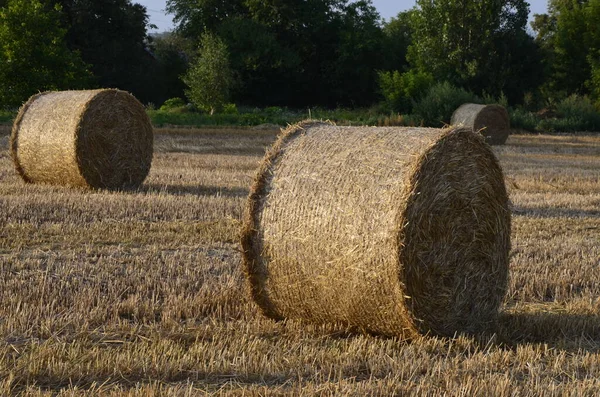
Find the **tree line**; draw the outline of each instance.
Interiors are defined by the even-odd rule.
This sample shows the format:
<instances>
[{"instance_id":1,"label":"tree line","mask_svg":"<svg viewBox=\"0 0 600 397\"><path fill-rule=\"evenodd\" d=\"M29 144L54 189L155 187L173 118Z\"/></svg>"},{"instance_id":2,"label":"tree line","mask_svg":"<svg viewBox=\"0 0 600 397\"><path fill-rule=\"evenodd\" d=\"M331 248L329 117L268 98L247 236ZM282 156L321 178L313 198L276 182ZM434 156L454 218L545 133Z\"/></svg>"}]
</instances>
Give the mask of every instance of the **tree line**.
<instances>
[{"instance_id":1,"label":"tree line","mask_svg":"<svg viewBox=\"0 0 600 397\"><path fill-rule=\"evenodd\" d=\"M32 94L43 90L113 87L130 91L143 102L159 105L169 98L186 97L201 109L213 114L229 102L250 106L284 106L363 107L378 104L385 111L410 112L416 101L434 85L442 83L484 97L501 98L508 104L542 108L574 94L589 97L600 103L600 0L549 0L548 13L536 16L528 28L529 4L523 0L419 0L413 9L400 13L389 21L383 21L370 0L314 0L294 1L272 0L167 0L167 9L174 17L176 28L174 32L156 37L148 36L149 20L146 8L129 0L0 0L0 108L16 108Z\"/></svg>"}]
</instances>

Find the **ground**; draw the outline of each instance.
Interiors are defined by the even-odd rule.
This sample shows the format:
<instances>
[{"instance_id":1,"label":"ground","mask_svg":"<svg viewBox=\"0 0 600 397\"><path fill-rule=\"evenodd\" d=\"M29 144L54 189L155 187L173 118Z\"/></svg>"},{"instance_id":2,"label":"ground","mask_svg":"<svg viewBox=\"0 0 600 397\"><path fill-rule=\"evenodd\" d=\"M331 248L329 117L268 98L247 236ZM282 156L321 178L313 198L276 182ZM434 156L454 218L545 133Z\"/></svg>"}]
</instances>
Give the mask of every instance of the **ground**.
<instances>
[{"instance_id":1,"label":"ground","mask_svg":"<svg viewBox=\"0 0 600 397\"><path fill-rule=\"evenodd\" d=\"M0 127L0 395L23 393L30 395L246 395L402 395L410 392L433 395L592 395L600 392L600 135L512 135L506 145L493 148L503 166L512 204L513 219L510 285L495 334L450 339L427 337L407 343L391 339L351 334L332 326L317 326L294 321L276 323L263 317L248 297L243 277L238 236L248 188L266 147L276 138L273 130L157 130L153 168L143 188L134 192L100 192L22 183L13 168L8 151L8 127Z\"/></svg>"}]
</instances>

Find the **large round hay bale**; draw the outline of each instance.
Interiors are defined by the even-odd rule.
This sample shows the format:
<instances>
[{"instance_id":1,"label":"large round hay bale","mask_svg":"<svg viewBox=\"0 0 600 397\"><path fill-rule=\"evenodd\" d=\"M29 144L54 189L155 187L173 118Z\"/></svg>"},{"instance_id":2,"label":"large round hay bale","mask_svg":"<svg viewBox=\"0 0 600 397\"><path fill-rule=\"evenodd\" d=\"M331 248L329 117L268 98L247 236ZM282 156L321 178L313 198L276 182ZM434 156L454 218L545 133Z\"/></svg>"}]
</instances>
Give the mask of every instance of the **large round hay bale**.
<instances>
[{"instance_id":1,"label":"large round hay bale","mask_svg":"<svg viewBox=\"0 0 600 397\"><path fill-rule=\"evenodd\" d=\"M341 324L371 333L408 338L425 333L452 335L457 332L480 332L494 323L507 286L510 233L510 214L502 171L494 155L481 136L467 129L344 127L321 123L307 122L287 128L266 155L250 193L242 236L244 261L253 297L266 315L275 319L293 318Z\"/></svg>"},{"instance_id":2,"label":"large round hay bale","mask_svg":"<svg viewBox=\"0 0 600 397\"><path fill-rule=\"evenodd\" d=\"M504 107L500 105L486 105L467 103L460 106L453 114L451 120L451 124L455 126L461 125L480 133L484 136L487 143L494 145L501 145L505 143L509 135L510 129L510 121L508 113Z\"/></svg>"},{"instance_id":3,"label":"large round hay bale","mask_svg":"<svg viewBox=\"0 0 600 397\"><path fill-rule=\"evenodd\" d=\"M11 136L11 152L17 171L26 182L44 183L114 189L138 187L143 181L150 170L153 152L153 130L149 119L141 103L127 92L111 89L98 90L47 92L32 96L20 110L14 123Z\"/></svg>"}]
</instances>

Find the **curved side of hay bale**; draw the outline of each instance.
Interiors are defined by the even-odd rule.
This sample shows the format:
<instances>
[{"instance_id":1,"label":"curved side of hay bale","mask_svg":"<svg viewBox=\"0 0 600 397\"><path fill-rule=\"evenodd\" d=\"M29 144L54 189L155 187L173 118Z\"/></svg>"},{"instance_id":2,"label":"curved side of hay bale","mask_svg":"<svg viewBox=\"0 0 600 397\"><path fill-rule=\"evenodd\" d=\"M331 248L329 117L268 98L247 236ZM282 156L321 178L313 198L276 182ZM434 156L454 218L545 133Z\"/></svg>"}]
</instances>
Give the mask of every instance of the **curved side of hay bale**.
<instances>
[{"instance_id":1,"label":"curved side of hay bale","mask_svg":"<svg viewBox=\"0 0 600 397\"><path fill-rule=\"evenodd\" d=\"M11 154L17 171L26 182L56 184L97 188L132 188L140 185L149 172L153 151L153 129L142 105L131 95L123 91L107 89L102 90L48 92L35 95L21 108L14 123L11 136Z\"/></svg>"},{"instance_id":2,"label":"curved side of hay bale","mask_svg":"<svg viewBox=\"0 0 600 397\"><path fill-rule=\"evenodd\" d=\"M451 124L457 126L462 125L475 131L480 131L485 138L486 142L493 145L501 145L505 143L509 135L510 129L510 121L508 113L504 107L500 105L485 105L468 103L460 106L452 115Z\"/></svg>"},{"instance_id":3,"label":"curved side of hay bale","mask_svg":"<svg viewBox=\"0 0 600 397\"><path fill-rule=\"evenodd\" d=\"M261 166L249 197L242 235L245 267L253 297L266 315L275 319L298 318L320 323L334 322L372 333L408 338L425 333L452 335L456 332L478 332L493 323L506 290L510 228L510 214L501 170L494 156L479 135L467 130L451 129L346 127L310 122L291 127L283 133L268 153Z\"/></svg>"}]
</instances>

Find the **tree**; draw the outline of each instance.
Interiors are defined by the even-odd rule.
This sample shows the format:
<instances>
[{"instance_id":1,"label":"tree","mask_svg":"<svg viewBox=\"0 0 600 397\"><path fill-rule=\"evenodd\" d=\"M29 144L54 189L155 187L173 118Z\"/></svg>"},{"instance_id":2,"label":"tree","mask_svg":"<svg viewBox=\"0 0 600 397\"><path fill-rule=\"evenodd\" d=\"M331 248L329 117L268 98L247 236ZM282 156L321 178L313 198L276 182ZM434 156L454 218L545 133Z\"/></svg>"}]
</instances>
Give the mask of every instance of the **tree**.
<instances>
[{"instance_id":1,"label":"tree","mask_svg":"<svg viewBox=\"0 0 600 397\"><path fill-rule=\"evenodd\" d=\"M185 83L181 80L181 76L186 73L189 67L189 62L194 56L194 48L191 40L185 38L175 33L168 32L154 38L151 47L153 53L158 63L160 72L156 78L156 90L159 94L159 99L156 103L162 103L166 100L172 98L183 98L186 87Z\"/></svg>"},{"instance_id":2,"label":"tree","mask_svg":"<svg viewBox=\"0 0 600 397\"><path fill-rule=\"evenodd\" d=\"M89 84L91 75L78 54L69 50L65 42L66 30L60 27L60 5L47 11L39 0L9 0L6 6L0 10L0 107L17 107L31 95L41 91L84 88Z\"/></svg>"},{"instance_id":3,"label":"tree","mask_svg":"<svg viewBox=\"0 0 600 397\"><path fill-rule=\"evenodd\" d=\"M408 49L412 41L412 30L411 21L413 17L414 10L407 10L409 11L400 12L395 18L391 18L391 20L383 25L384 40L383 49L386 55L384 70L391 70L404 71L408 70L409 66L407 59Z\"/></svg>"},{"instance_id":4,"label":"tree","mask_svg":"<svg viewBox=\"0 0 600 397\"><path fill-rule=\"evenodd\" d=\"M364 106L373 103L377 97L378 78L376 70L384 63L384 51L383 44L384 36L380 24L380 16L370 1L360 0L347 4L341 10L340 17L340 28L338 32L339 40L333 53L333 70L330 76L325 76L329 81L329 85L325 85L333 96L331 103L346 105L357 105Z\"/></svg>"},{"instance_id":5,"label":"tree","mask_svg":"<svg viewBox=\"0 0 600 397\"><path fill-rule=\"evenodd\" d=\"M548 67L550 76L547 85L548 90L559 98L564 98L571 94L581 94L595 93L600 96L600 89L597 88L600 47L600 0L550 0L548 14L537 15L532 25L537 34L536 40L545 50L550 61Z\"/></svg>"},{"instance_id":6,"label":"tree","mask_svg":"<svg viewBox=\"0 0 600 397\"><path fill-rule=\"evenodd\" d=\"M522 96L524 88L531 89L529 82L536 80L531 67L524 69L518 65L523 62L534 65L539 63L536 47L525 31L529 8L528 3L523 0L484 0L480 1L462 0L418 0L412 19L413 33L413 43L409 49L409 60L412 65L423 71L429 72L438 80L447 81L475 92L498 95L505 90L511 90L506 95L515 100ZM515 47L520 49L518 58L513 52Z\"/></svg>"},{"instance_id":7,"label":"tree","mask_svg":"<svg viewBox=\"0 0 600 397\"><path fill-rule=\"evenodd\" d=\"M178 25L177 29L179 33L188 38L198 38L205 32L216 33L220 26L228 20L238 17L243 17L247 16L247 9L244 5L244 0L167 0L166 5L166 11L174 15L174 22Z\"/></svg>"},{"instance_id":8,"label":"tree","mask_svg":"<svg viewBox=\"0 0 600 397\"><path fill-rule=\"evenodd\" d=\"M83 60L89 64L99 86L117 88L130 91L143 102L157 101L155 78L160 72L158 62L148 50L150 40L147 34L149 18L145 7L130 0L47 0L52 4L59 4L63 10L63 26L67 29L66 40L69 48L80 53Z\"/></svg>"},{"instance_id":9,"label":"tree","mask_svg":"<svg viewBox=\"0 0 600 397\"><path fill-rule=\"evenodd\" d=\"M229 94L232 83L232 76L229 64L227 47L222 40L213 34L207 32L202 35L199 48L198 55L187 74L182 79L189 88L186 93L189 99L199 108L209 112L212 116L216 111L219 111L229 98Z\"/></svg>"},{"instance_id":10,"label":"tree","mask_svg":"<svg viewBox=\"0 0 600 397\"><path fill-rule=\"evenodd\" d=\"M382 34L379 15L369 0L352 1L346 0L313 0L293 1L271 0L168 0L168 10L175 14L179 32L191 38L203 31L218 35L230 48L232 70L240 83L233 92L235 100L246 104L302 106L311 105L349 105L370 103L376 96L377 78L375 69L380 67L383 61Z\"/></svg>"}]
</instances>

